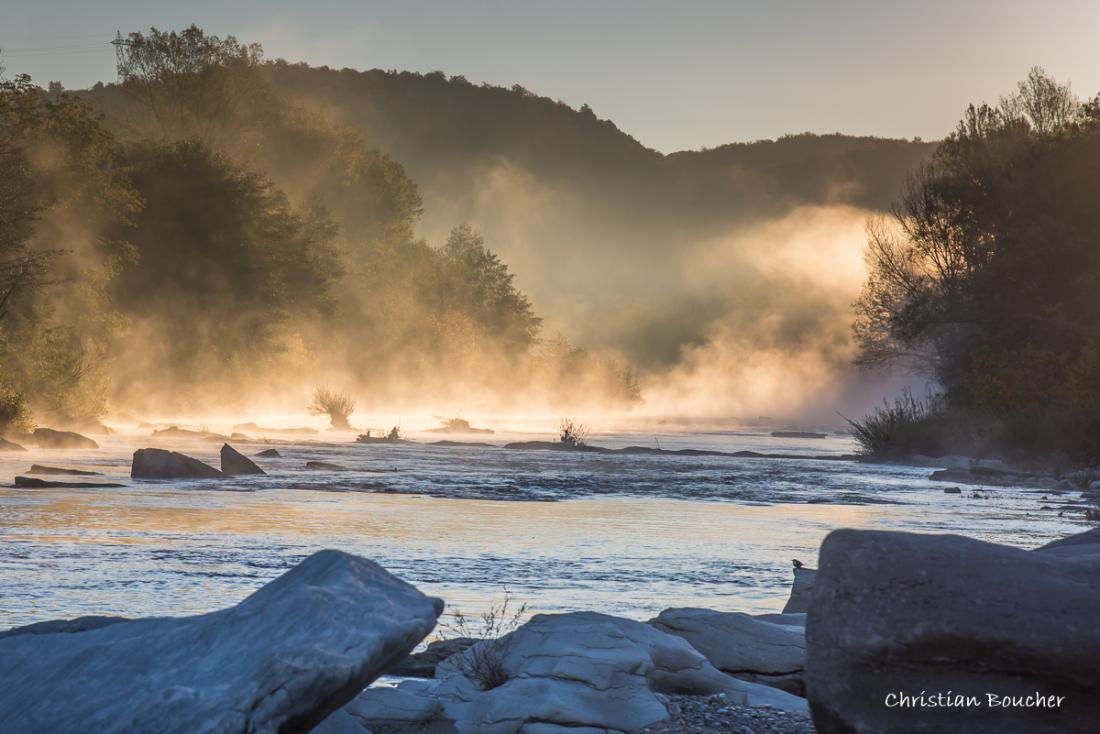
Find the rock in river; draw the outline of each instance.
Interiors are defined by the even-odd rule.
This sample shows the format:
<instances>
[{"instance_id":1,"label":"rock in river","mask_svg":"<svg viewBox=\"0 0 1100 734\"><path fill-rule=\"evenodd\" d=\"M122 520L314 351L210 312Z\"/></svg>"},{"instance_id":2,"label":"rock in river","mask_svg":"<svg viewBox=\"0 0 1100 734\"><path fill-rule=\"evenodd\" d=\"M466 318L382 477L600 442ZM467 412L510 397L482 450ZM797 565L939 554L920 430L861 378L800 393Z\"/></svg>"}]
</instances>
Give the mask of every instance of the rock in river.
<instances>
[{"instance_id":1,"label":"rock in river","mask_svg":"<svg viewBox=\"0 0 1100 734\"><path fill-rule=\"evenodd\" d=\"M279 458L281 455L276 449L272 448L270 449L266 449L257 453L256 456L263 458Z\"/></svg>"},{"instance_id":2,"label":"rock in river","mask_svg":"<svg viewBox=\"0 0 1100 734\"><path fill-rule=\"evenodd\" d=\"M48 488L117 488L127 486L119 483L105 482L54 481L45 480L34 477L20 476L14 477L14 486L20 488L37 488L41 489Z\"/></svg>"},{"instance_id":3,"label":"rock in river","mask_svg":"<svg viewBox=\"0 0 1100 734\"><path fill-rule=\"evenodd\" d=\"M266 472L257 465L250 459L246 457L226 443L222 447L220 453L221 471L227 475L235 475L266 474Z\"/></svg>"},{"instance_id":4,"label":"rock in river","mask_svg":"<svg viewBox=\"0 0 1100 734\"><path fill-rule=\"evenodd\" d=\"M1100 601L1100 549L1094 536L1081 542L1065 542L1032 552L956 536L838 529L825 539L807 623L806 689L815 724L822 734L889 732L954 734L1092 732L1100 718L1100 627L1096 619Z\"/></svg>"},{"instance_id":5,"label":"rock in river","mask_svg":"<svg viewBox=\"0 0 1100 734\"><path fill-rule=\"evenodd\" d=\"M12 734L35 732L157 733L174 734L249 732L257 734L305 733L351 699L386 669L403 658L433 628L444 604L394 577L373 562L336 551L320 551L232 608L194 617L138 619L78 632L19 634L0 638L0 730Z\"/></svg>"},{"instance_id":6,"label":"rock in river","mask_svg":"<svg viewBox=\"0 0 1100 734\"><path fill-rule=\"evenodd\" d=\"M794 578L789 598L782 611L784 614L808 612L815 580L818 570L797 566L794 569Z\"/></svg>"},{"instance_id":7,"label":"rock in river","mask_svg":"<svg viewBox=\"0 0 1100 734\"><path fill-rule=\"evenodd\" d=\"M662 693L726 694L731 703L768 706L789 711L806 712L806 701L779 690L739 680L718 671L685 640L640 622L588 612L554 615L537 615L517 630L499 639L483 641L437 665L435 681L413 680L388 689L370 688L343 710L368 729L375 726L415 726L429 720L440 726L448 724L460 734L504 734L600 732L635 732L669 717Z\"/></svg>"},{"instance_id":8,"label":"rock in river","mask_svg":"<svg viewBox=\"0 0 1100 734\"><path fill-rule=\"evenodd\" d=\"M225 476L222 472L194 458L172 451L155 448L144 448L134 452L131 473L132 478L163 479L192 478L219 478Z\"/></svg>"},{"instance_id":9,"label":"rock in river","mask_svg":"<svg viewBox=\"0 0 1100 734\"><path fill-rule=\"evenodd\" d=\"M802 675L805 657L805 638L801 628L763 620L744 613L724 612L692 608L675 608L665 610L649 623L658 629L685 639L718 669L742 679L774 686L798 695L803 694Z\"/></svg>"},{"instance_id":10,"label":"rock in river","mask_svg":"<svg viewBox=\"0 0 1100 734\"><path fill-rule=\"evenodd\" d=\"M78 433L66 431L58 431L47 428L37 428L33 434L37 445L41 448L76 449L95 449L100 447L95 441Z\"/></svg>"},{"instance_id":11,"label":"rock in river","mask_svg":"<svg viewBox=\"0 0 1100 734\"><path fill-rule=\"evenodd\" d=\"M17 443L8 440L0 436L0 451L26 451L25 447Z\"/></svg>"}]
</instances>

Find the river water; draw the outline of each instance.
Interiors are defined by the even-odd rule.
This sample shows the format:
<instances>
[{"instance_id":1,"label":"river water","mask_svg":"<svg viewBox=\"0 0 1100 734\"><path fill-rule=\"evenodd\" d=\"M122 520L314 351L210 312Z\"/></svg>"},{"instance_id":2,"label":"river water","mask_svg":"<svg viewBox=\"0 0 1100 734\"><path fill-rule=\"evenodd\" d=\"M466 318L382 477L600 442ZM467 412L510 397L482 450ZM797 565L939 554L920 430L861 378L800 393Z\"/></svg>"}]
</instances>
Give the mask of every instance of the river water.
<instances>
[{"instance_id":1,"label":"river water","mask_svg":"<svg viewBox=\"0 0 1100 734\"><path fill-rule=\"evenodd\" d=\"M319 435L307 443L282 439L236 445L245 455L276 447L282 458L257 460L269 475L219 480L160 482L129 480L130 457L135 448L154 445L172 447L216 465L220 443L193 440L161 441L135 434L105 438L99 450L32 450L24 454L0 454L0 482L23 473L34 463L100 471L104 477L41 477L127 483L114 489L0 489L0 628L47 619L92 614L136 616L195 614L231 605L317 549L334 548L362 555L469 615L510 596L534 612L590 609L642 619L675 605L755 612L779 610L788 594L792 558L814 566L820 541L832 528L851 527L961 534L1027 548L1084 529L1076 512L1059 516L1054 500L1038 489L994 488L945 495L946 483L929 481L930 469L835 459L854 450L850 438L782 439L750 430L596 435L590 442L609 447L635 445L804 455L809 458L596 454L501 448L506 441L550 438L532 434L461 438L465 441L489 440L490 446L431 446L439 434L414 434L415 445L365 445ZM310 459L336 463L351 471L311 471L304 466Z\"/></svg>"}]
</instances>

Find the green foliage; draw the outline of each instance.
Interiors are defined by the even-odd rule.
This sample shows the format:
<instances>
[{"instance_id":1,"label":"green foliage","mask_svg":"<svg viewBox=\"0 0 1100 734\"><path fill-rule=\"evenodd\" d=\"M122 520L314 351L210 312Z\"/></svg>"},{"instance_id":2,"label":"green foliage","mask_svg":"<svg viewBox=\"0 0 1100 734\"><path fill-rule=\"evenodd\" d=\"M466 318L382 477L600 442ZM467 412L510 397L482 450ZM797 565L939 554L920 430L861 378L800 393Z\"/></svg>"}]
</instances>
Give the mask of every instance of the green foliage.
<instances>
[{"instance_id":1,"label":"green foliage","mask_svg":"<svg viewBox=\"0 0 1100 734\"><path fill-rule=\"evenodd\" d=\"M1020 456L1066 452L1074 462L1100 460L1100 445L1095 438L1100 405L1095 355L1100 352L1100 313L1094 305L1100 278L1100 221L1095 204L1097 173L1100 169L1100 125L1067 89L1037 70L997 107L971 105L955 133L940 146L931 162L912 182L899 204L893 221L872 223L867 254L870 275L857 306L856 335L862 347L861 360L868 364L913 360L929 369L945 389L945 411L973 425L982 425L994 447Z\"/></svg>"}]
</instances>

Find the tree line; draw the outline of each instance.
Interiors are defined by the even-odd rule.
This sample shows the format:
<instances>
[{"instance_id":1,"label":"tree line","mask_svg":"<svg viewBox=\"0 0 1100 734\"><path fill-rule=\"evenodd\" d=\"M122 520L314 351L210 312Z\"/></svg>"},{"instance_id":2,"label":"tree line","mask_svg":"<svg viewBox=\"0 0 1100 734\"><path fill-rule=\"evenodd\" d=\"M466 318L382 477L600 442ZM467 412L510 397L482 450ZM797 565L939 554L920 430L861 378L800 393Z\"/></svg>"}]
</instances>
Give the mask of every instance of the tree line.
<instances>
[{"instance_id":1,"label":"tree line","mask_svg":"<svg viewBox=\"0 0 1100 734\"><path fill-rule=\"evenodd\" d=\"M118 80L94 98L38 87L24 75L0 82L0 430L26 429L32 417L73 425L93 424L111 405L193 407L212 392L252 398L280 382L267 378L301 370L347 377L359 391L441 377L444 382L503 390L537 381L540 389L561 397L586 397L627 405L638 399L637 387L626 368L544 335L533 305L514 285L512 274L474 229L459 224L436 246L414 236L423 201L402 165L370 146L362 134L326 112L301 105L275 89L262 71L262 48L192 28L131 34L119 43Z\"/></svg>"}]
</instances>

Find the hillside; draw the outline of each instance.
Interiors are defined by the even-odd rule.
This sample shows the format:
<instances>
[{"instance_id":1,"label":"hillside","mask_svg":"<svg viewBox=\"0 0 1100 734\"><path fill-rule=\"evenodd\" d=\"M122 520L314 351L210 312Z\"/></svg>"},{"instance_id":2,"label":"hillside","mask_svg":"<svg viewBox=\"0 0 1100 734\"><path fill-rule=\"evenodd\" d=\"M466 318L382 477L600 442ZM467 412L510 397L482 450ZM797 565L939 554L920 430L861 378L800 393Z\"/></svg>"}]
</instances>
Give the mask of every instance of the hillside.
<instances>
[{"instance_id":1,"label":"hillside","mask_svg":"<svg viewBox=\"0 0 1100 734\"><path fill-rule=\"evenodd\" d=\"M757 223L779 219L801 207L839 206L885 211L909 172L929 156L934 144L864 137L800 135L665 156L648 148L584 106L579 110L516 86L510 89L472 84L461 77L406 72L337 70L275 61L264 68L275 87L287 95L326 110L364 132L368 143L402 163L425 200L420 232L436 240L456 221L470 221L517 274L517 282L548 317L549 325L565 330L585 344L619 350L639 363L675 362L684 346L705 340L707 330L729 307L727 295L709 288L703 293L684 281L682 258L703 243L735 233ZM854 252L862 249L862 239L851 243Z\"/></svg>"}]
</instances>

